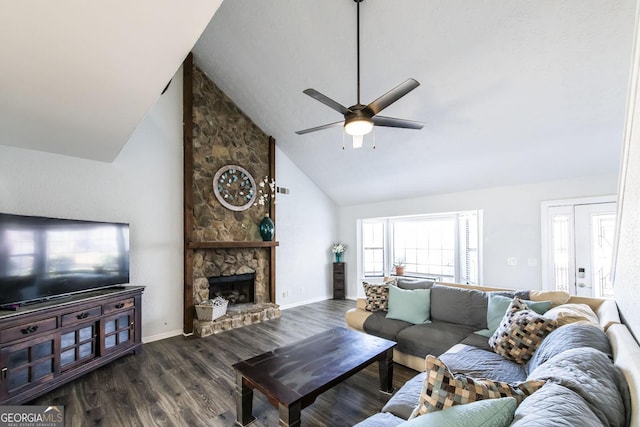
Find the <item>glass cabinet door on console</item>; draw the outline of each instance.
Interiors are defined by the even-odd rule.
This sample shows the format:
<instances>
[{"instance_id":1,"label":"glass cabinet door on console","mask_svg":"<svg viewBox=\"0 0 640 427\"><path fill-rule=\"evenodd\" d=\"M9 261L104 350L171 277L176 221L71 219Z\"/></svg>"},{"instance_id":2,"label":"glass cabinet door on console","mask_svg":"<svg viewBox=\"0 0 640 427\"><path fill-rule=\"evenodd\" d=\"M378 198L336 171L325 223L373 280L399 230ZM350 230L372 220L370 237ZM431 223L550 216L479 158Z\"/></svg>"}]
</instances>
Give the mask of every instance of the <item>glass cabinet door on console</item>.
<instances>
[{"instance_id":1,"label":"glass cabinet door on console","mask_svg":"<svg viewBox=\"0 0 640 427\"><path fill-rule=\"evenodd\" d=\"M103 343L105 351L108 352L116 348L122 347L135 343L134 330L134 310L127 311L116 314L104 319L104 338Z\"/></svg>"},{"instance_id":2,"label":"glass cabinet door on console","mask_svg":"<svg viewBox=\"0 0 640 427\"><path fill-rule=\"evenodd\" d=\"M0 352L0 398L3 399L20 392L25 389L47 381L53 378L55 369L54 357L55 351L55 341L56 337L51 335L3 348Z\"/></svg>"},{"instance_id":3,"label":"glass cabinet door on console","mask_svg":"<svg viewBox=\"0 0 640 427\"><path fill-rule=\"evenodd\" d=\"M97 322L87 324L78 326L74 329L61 334L61 342L60 365L62 371L66 370L83 363L95 357L96 355L97 327Z\"/></svg>"}]
</instances>

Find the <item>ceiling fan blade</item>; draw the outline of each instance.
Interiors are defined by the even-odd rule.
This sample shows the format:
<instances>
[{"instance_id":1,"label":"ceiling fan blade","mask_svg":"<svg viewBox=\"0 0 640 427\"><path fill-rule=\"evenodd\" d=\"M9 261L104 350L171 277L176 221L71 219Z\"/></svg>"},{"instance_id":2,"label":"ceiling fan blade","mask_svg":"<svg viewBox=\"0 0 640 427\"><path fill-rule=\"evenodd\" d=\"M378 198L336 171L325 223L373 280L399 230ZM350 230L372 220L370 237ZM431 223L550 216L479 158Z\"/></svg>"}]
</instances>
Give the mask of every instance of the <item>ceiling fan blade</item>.
<instances>
[{"instance_id":1,"label":"ceiling fan blade","mask_svg":"<svg viewBox=\"0 0 640 427\"><path fill-rule=\"evenodd\" d=\"M340 125L344 125L344 121L340 121L338 122L332 123L319 126L303 130L298 131L294 132L299 135L302 135L308 133L326 129Z\"/></svg>"},{"instance_id":2,"label":"ceiling fan blade","mask_svg":"<svg viewBox=\"0 0 640 427\"><path fill-rule=\"evenodd\" d=\"M312 88L310 88L303 91L303 93L313 98L322 103L339 112L344 115L348 113L352 113L353 112L346 107L333 100Z\"/></svg>"},{"instance_id":3,"label":"ceiling fan blade","mask_svg":"<svg viewBox=\"0 0 640 427\"><path fill-rule=\"evenodd\" d=\"M369 104L366 108L372 112L375 115L382 111L382 110L398 100L405 95L420 85L420 83L413 78L409 78L404 82L392 89Z\"/></svg>"},{"instance_id":4,"label":"ceiling fan blade","mask_svg":"<svg viewBox=\"0 0 640 427\"><path fill-rule=\"evenodd\" d=\"M421 122L402 119L388 117L382 116L374 116L372 119L375 126L392 127L398 128L415 129L422 129L425 123Z\"/></svg>"}]
</instances>

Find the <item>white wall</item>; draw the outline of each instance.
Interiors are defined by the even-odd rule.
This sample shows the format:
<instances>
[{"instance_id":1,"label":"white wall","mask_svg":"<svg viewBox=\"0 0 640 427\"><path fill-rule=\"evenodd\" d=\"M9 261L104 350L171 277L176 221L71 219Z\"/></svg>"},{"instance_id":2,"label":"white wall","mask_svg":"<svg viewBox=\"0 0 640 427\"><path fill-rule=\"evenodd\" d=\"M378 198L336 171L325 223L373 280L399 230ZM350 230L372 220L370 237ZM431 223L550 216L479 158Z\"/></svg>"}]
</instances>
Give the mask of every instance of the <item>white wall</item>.
<instances>
[{"instance_id":1,"label":"white wall","mask_svg":"<svg viewBox=\"0 0 640 427\"><path fill-rule=\"evenodd\" d=\"M483 275L482 284L521 289L541 289L541 233L540 202L548 200L615 194L617 190L617 175L605 175L527 185L508 186L472 191L413 198L372 204L343 207L339 209L339 237L351 248L356 248L356 223L358 219L481 209L483 213ZM347 250L345 260L352 268L347 269L347 297L354 298L363 294L356 268L357 254L355 250ZM515 266L508 266L506 262L508 257L515 257L519 263ZM528 259L537 259L537 266L533 267L528 266Z\"/></svg>"},{"instance_id":2,"label":"white wall","mask_svg":"<svg viewBox=\"0 0 640 427\"><path fill-rule=\"evenodd\" d=\"M0 146L0 211L10 213L130 223L131 269L131 283L148 286L143 295L142 327L143 337L146 341L182 333L183 292L182 219L182 70L178 71L169 89L152 108L113 163L105 163L58 155Z\"/></svg>"},{"instance_id":3,"label":"white wall","mask_svg":"<svg viewBox=\"0 0 640 427\"><path fill-rule=\"evenodd\" d=\"M636 340L640 340L640 312L638 308L640 301L640 129L640 105L638 101L640 94L640 28L638 24L640 17L640 7L636 12L635 46L633 60L633 67L627 111L627 119L625 133L625 141L619 189L618 243L617 250L616 265L613 280L614 296L619 308L624 322L635 336Z\"/></svg>"},{"instance_id":4,"label":"white wall","mask_svg":"<svg viewBox=\"0 0 640 427\"><path fill-rule=\"evenodd\" d=\"M276 211L276 237L280 244L277 250L276 285L276 301L284 309L303 304L332 298L332 259L331 246L338 236L337 208L328 198L280 149L276 147L276 170L277 186L289 188L290 194L277 194Z\"/></svg>"}]
</instances>

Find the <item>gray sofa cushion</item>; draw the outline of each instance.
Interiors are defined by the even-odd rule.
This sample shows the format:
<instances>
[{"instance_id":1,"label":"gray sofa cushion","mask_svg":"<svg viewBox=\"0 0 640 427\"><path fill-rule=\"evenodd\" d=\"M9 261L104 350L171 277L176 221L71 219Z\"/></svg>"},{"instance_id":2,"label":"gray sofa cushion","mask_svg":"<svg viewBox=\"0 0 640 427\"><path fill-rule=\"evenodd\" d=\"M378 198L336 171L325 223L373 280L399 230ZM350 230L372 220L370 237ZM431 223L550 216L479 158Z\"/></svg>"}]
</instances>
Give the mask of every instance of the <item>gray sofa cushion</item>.
<instances>
[{"instance_id":1,"label":"gray sofa cushion","mask_svg":"<svg viewBox=\"0 0 640 427\"><path fill-rule=\"evenodd\" d=\"M586 347L594 348L606 354L611 357L612 352L609 340L605 332L597 327L591 325L573 324L562 326L551 333L544 339L530 360L527 365L527 372L531 372L537 367L556 355L566 350L575 348Z\"/></svg>"},{"instance_id":2,"label":"gray sofa cushion","mask_svg":"<svg viewBox=\"0 0 640 427\"><path fill-rule=\"evenodd\" d=\"M548 382L540 389L524 400L517 408L511 427L602 427L602 424L583 399L575 392L560 385Z\"/></svg>"},{"instance_id":3,"label":"gray sofa cushion","mask_svg":"<svg viewBox=\"0 0 640 427\"><path fill-rule=\"evenodd\" d=\"M461 325L469 326L476 330L487 328L487 310L488 300L487 293L481 291L437 285L433 285L431 289L431 319Z\"/></svg>"},{"instance_id":4,"label":"gray sofa cushion","mask_svg":"<svg viewBox=\"0 0 640 427\"><path fill-rule=\"evenodd\" d=\"M526 381L527 376L527 372L524 366L509 360L493 352L470 346L464 345L458 345L440 356L440 360L445 363L453 373L461 373L474 378L485 378L503 382L514 383Z\"/></svg>"},{"instance_id":5,"label":"gray sofa cushion","mask_svg":"<svg viewBox=\"0 0 640 427\"><path fill-rule=\"evenodd\" d=\"M397 334L398 350L404 353L423 358L429 354L437 356L443 353L449 349L454 345L460 342L473 332L474 328L467 326L434 320L430 323L413 325L401 330Z\"/></svg>"},{"instance_id":6,"label":"gray sofa cushion","mask_svg":"<svg viewBox=\"0 0 640 427\"><path fill-rule=\"evenodd\" d=\"M354 427L395 427L401 424L407 420L397 417L390 413L382 412L374 415L370 417L355 425Z\"/></svg>"},{"instance_id":7,"label":"gray sofa cushion","mask_svg":"<svg viewBox=\"0 0 640 427\"><path fill-rule=\"evenodd\" d=\"M493 351L489 345L488 340L490 338L473 333L466 337L460 344L472 346L485 350L489 351Z\"/></svg>"},{"instance_id":8,"label":"gray sofa cushion","mask_svg":"<svg viewBox=\"0 0 640 427\"><path fill-rule=\"evenodd\" d=\"M363 325L363 329L369 334L397 342L397 336L398 332L414 324L400 320L390 319L385 318L386 312L378 311L380 312L374 312L369 316L368 316Z\"/></svg>"},{"instance_id":9,"label":"gray sofa cushion","mask_svg":"<svg viewBox=\"0 0 640 427\"><path fill-rule=\"evenodd\" d=\"M426 376L426 372L422 372L417 375L405 383L389 400L382 409L382 412L389 412L401 418L408 419L415 408L418 404L419 399Z\"/></svg>"},{"instance_id":10,"label":"gray sofa cushion","mask_svg":"<svg viewBox=\"0 0 640 427\"><path fill-rule=\"evenodd\" d=\"M564 386L579 395L586 403L603 425L615 427L625 425L626 419L625 406L622 395L621 390L627 387L626 383L620 385L621 377L609 356L598 350L586 347L567 350L551 358L531 372L527 378L529 380L544 380Z\"/></svg>"},{"instance_id":11,"label":"gray sofa cushion","mask_svg":"<svg viewBox=\"0 0 640 427\"><path fill-rule=\"evenodd\" d=\"M417 289L429 289L433 286L434 282L433 280L423 279L413 279L401 277L397 279L397 286L402 289L412 290Z\"/></svg>"}]
</instances>

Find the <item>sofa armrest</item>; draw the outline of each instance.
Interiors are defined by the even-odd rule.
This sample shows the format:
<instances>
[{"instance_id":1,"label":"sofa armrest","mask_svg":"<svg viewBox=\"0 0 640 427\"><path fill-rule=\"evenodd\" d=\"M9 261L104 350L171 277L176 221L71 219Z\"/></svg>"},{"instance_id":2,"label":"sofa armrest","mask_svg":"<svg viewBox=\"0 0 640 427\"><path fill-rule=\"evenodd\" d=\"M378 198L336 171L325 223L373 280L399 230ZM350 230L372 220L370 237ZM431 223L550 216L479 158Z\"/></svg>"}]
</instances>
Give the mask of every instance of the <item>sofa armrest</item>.
<instances>
[{"instance_id":1,"label":"sofa armrest","mask_svg":"<svg viewBox=\"0 0 640 427\"><path fill-rule=\"evenodd\" d=\"M631 403L631 426L640 426L640 347L631 334L628 328L623 324L613 324L606 331L613 350L614 360L615 365L619 368L628 383Z\"/></svg>"},{"instance_id":2,"label":"sofa armrest","mask_svg":"<svg viewBox=\"0 0 640 427\"><path fill-rule=\"evenodd\" d=\"M600 325L606 332L609 327L615 324L622 324L620 317L617 305L614 300L606 300L597 308L596 313L598 317Z\"/></svg>"},{"instance_id":3,"label":"sofa armrest","mask_svg":"<svg viewBox=\"0 0 640 427\"><path fill-rule=\"evenodd\" d=\"M347 311L345 315L346 323L349 328L364 332L364 323L366 320L372 313L363 309L358 308L354 308Z\"/></svg>"}]
</instances>

